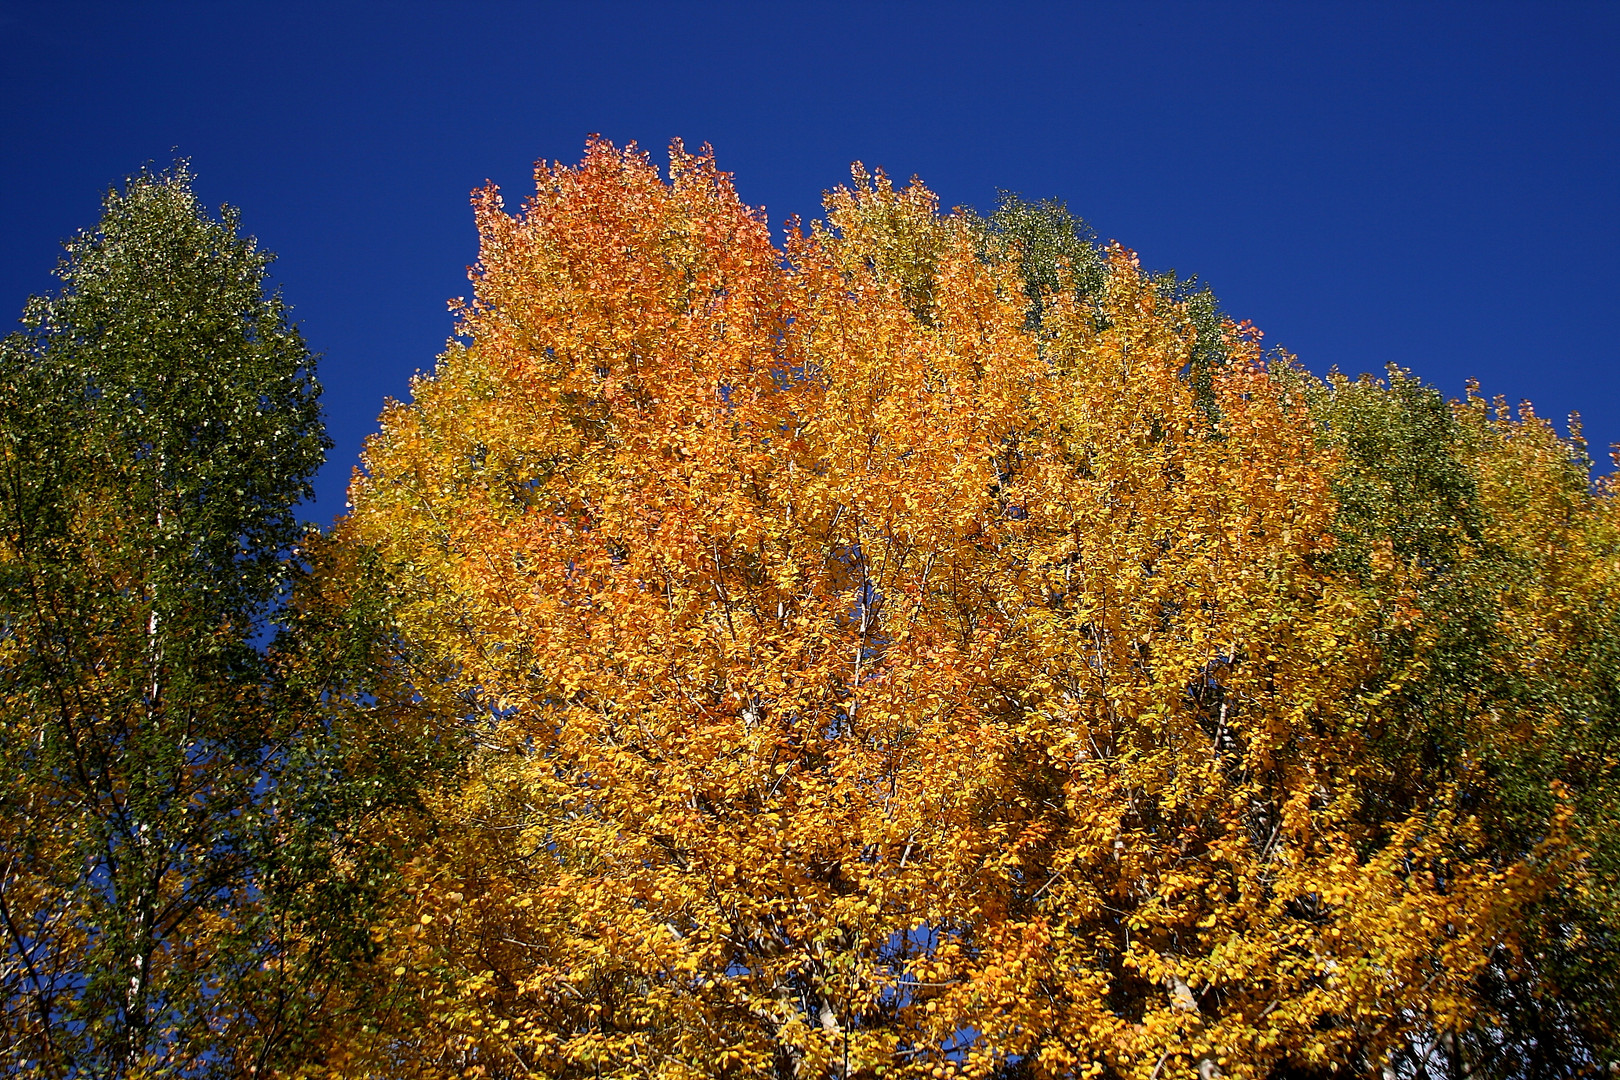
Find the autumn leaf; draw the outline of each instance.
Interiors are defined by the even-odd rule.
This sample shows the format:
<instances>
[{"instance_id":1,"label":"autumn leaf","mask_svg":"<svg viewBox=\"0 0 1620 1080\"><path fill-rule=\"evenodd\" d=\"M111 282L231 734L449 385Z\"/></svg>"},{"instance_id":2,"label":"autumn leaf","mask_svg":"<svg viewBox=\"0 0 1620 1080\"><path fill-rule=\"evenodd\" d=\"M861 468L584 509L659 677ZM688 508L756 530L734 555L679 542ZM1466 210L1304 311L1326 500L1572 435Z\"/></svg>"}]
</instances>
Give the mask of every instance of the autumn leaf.
<instances>
[{"instance_id":1,"label":"autumn leaf","mask_svg":"<svg viewBox=\"0 0 1620 1080\"><path fill-rule=\"evenodd\" d=\"M827 198L827 219L777 246L708 154L672 147L667 179L641 153L593 139L580 166L539 168L535 193L512 215L492 188L474 200L482 248L456 345L385 414L353 487L352 537L390 568L401 635L442 673L421 694L473 748L464 774L430 796L440 826L418 853L384 961L415 1011L345 1051L443 1076L471 1066L572 1076L991 1075L1226 1075L1375 1067L1421 1032L1461 1030L1479 1011L1475 981L1564 863L1569 819L1556 816L1535 846L1508 853L1469 815L1467 786L1448 773L1414 774L1393 801L1379 734L1437 646L1419 562L1397 549L1379 569L1346 525L1346 483L1361 461L1322 417L1334 390L1279 359L1263 363L1253 328L1214 324L1117 245L1044 276L1021 272L1038 251L1018 240L987 247L985 223L863 169Z\"/></svg>"}]
</instances>

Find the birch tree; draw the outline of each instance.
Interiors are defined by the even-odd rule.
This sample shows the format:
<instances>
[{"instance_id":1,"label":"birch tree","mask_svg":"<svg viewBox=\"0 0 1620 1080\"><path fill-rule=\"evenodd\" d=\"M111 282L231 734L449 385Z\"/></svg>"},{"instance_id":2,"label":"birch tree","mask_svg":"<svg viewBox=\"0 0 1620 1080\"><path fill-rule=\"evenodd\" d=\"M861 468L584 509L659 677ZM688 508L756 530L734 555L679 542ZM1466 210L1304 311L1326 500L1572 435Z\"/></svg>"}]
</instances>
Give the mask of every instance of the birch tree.
<instances>
[{"instance_id":1,"label":"birch tree","mask_svg":"<svg viewBox=\"0 0 1620 1080\"><path fill-rule=\"evenodd\" d=\"M4 339L0 376L0 1070L23 1076L243 1075L266 1067L296 1039L333 959L330 939L302 937L316 882L334 882L330 845L308 842L334 818L297 790L320 768L322 722L281 692L264 642L292 575L303 528L294 513L326 451L313 358L266 279L270 257L242 234L235 209L213 218L197 203L186 166L136 176L106 196L99 224L67 242L59 293L29 302L22 331ZM343 801L336 787L322 796L329 810Z\"/></svg>"}]
</instances>

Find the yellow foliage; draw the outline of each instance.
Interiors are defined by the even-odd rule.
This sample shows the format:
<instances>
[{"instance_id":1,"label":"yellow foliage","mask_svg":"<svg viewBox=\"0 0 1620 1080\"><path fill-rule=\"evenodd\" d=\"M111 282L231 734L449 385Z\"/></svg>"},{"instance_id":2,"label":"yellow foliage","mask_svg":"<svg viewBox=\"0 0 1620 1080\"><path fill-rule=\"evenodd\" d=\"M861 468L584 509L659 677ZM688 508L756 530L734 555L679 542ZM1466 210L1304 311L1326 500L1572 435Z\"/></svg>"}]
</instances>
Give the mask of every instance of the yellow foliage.
<instances>
[{"instance_id":1,"label":"yellow foliage","mask_svg":"<svg viewBox=\"0 0 1620 1080\"><path fill-rule=\"evenodd\" d=\"M353 486L352 537L379 550L396 576L402 632L448 674L421 688L477 747L460 785L434 796L442 827L410 864L411 894L386 931L386 964L411 1018L349 1049L352 1072L581 1076L988 1076L1017 1056L1038 1076L1265 1075L1282 1063L1320 1069L1382 1052L1409 1026L1458 1024L1470 1014L1469 981L1544 885L1545 871L1483 859L1476 827L1440 787L1401 821L1369 823L1361 809L1379 767L1365 745L1386 610L1372 592L1329 575L1337 452L1316 432L1293 373L1267 369L1247 328L1228 327L1233 361L1214 372L1211 409L1184 378L1192 332L1123 248L1112 248L1101 298L1050 297L1040 330L1029 330L1016 266L982 262L965 221L938 213L931 193L865 177L828 197L829 222L777 248L709 156L673 148L666 182L642 155L593 141L581 166L539 168L536 193L514 217L491 189L476 200L482 249L458 344L385 415Z\"/></svg>"}]
</instances>

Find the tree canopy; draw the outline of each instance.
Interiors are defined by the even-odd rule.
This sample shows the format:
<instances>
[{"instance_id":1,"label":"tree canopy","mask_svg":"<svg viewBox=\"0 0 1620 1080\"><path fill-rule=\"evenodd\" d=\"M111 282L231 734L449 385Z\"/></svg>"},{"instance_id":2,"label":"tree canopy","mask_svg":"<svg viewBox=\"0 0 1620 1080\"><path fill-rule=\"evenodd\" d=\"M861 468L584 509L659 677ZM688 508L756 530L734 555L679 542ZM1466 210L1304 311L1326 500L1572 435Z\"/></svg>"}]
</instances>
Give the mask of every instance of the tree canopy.
<instances>
[{"instance_id":1,"label":"tree canopy","mask_svg":"<svg viewBox=\"0 0 1620 1080\"><path fill-rule=\"evenodd\" d=\"M443 1069L558 1075L1268 1076L1446 1068L1497 1060L1510 1040L1484 987L1551 961L1525 953L1527 920L1576 905L1560 928L1603 925L1581 829L1607 819L1613 762L1582 761L1612 721L1610 498L1587 485L1583 453L1538 419L1468 400L1453 407L1399 371L1385 381L1313 378L1219 313L1208 293L1144 273L1123 247L1096 248L1062 206L1009 200L996 215L940 214L931 192L862 171L779 250L709 156L673 147L667 182L642 154L593 141L579 167L548 166L515 216L492 188L476 197L482 251L456 343L368 445L348 527L398 581L400 634L440 661L458 727L476 747L459 780L438 794L444 829L411 865L393 973L416 1004L378 1044Z\"/></svg>"},{"instance_id":2,"label":"tree canopy","mask_svg":"<svg viewBox=\"0 0 1620 1080\"><path fill-rule=\"evenodd\" d=\"M351 511L322 536L293 517L325 450L312 360L234 211L203 213L183 165L109 193L100 226L69 243L58 296L34 300L0 356L0 725L0 1062L36 1076L1026 1078L1577 1077L1611 1068L1620 985L1616 736L1620 733L1620 526L1612 479L1595 482L1581 436L1477 391L1451 402L1409 372L1314 377L1192 279L1152 272L1057 203L1008 195L985 216L861 166L779 244L712 157L674 143L665 174L644 153L592 138L579 165L540 164L534 193L512 212L492 186L474 194L481 249L455 339L405 402L389 402L351 485Z\"/></svg>"},{"instance_id":3,"label":"tree canopy","mask_svg":"<svg viewBox=\"0 0 1620 1080\"><path fill-rule=\"evenodd\" d=\"M371 948L366 925L345 913L364 869L340 866L353 815L323 696L338 683L307 663L314 639L280 653L262 647L297 575L305 527L293 513L326 451L313 358L266 279L271 257L241 234L235 209L212 218L197 203L185 163L163 173L142 172L106 196L100 223L66 243L59 294L30 301L21 331L0 341L0 956L0 1069L17 1076L246 1075L278 1064L314 1027L313 1015L340 960Z\"/></svg>"}]
</instances>

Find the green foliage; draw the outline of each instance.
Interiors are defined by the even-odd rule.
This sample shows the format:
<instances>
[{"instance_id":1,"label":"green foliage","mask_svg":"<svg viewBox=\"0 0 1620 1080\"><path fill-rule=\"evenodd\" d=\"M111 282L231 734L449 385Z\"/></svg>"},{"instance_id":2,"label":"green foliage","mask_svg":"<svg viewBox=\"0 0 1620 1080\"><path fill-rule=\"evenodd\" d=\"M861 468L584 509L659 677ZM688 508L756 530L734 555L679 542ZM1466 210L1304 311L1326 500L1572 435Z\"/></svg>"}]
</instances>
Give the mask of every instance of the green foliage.
<instances>
[{"instance_id":1,"label":"green foliage","mask_svg":"<svg viewBox=\"0 0 1620 1080\"><path fill-rule=\"evenodd\" d=\"M1070 213L1062 200L1050 199L1030 202L1015 193L1003 192L997 209L979 223L980 255L989 261L1015 260L1028 302L1025 327L1033 331L1040 327L1051 296L1069 292L1081 299L1094 297L1101 292L1107 273L1106 264L1095 242L1095 233L1084 220Z\"/></svg>"},{"instance_id":2,"label":"green foliage","mask_svg":"<svg viewBox=\"0 0 1620 1080\"><path fill-rule=\"evenodd\" d=\"M1334 478L1337 546L1329 557L1335 570L1375 592L1400 591L1397 581L1409 583L1413 608L1438 619L1391 620L1381 632L1387 715L1400 721L1374 730L1375 741L1392 764L1390 784L1421 783L1435 771L1455 776L1468 709L1482 678L1492 678L1484 643L1490 632L1492 599L1461 561L1480 556L1481 519L1477 486L1461 457L1463 431L1440 393L1394 368L1385 384L1367 377L1353 381L1334 374L1320 389L1315 410L1324 438L1341 448L1345 462ZM1386 788L1382 805L1391 813L1409 807L1408 797Z\"/></svg>"},{"instance_id":3,"label":"green foliage","mask_svg":"<svg viewBox=\"0 0 1620 1080\"><path fill-rule=\"evenodd\" d=\"M1233 357L1233 342L1230 337L1239 330L1220 307L1212 289L1194 276L1181 281L1172 268L1156 277L1159 295L1173 305L1178 317L1178 326L1191 337L1186 374L1203 412L1214 426L1218 421L1218 413L1214 406L1214 372Z\"/></svg>"},{"instance_id":4,"label":"green foliage","mask_svg":"<svg viewBox=\"0 0 1620 1080\"><path fill-rule=\"evenodd\" d=\"M1323 437L1344 453L1334 481L1337 545L1328 558L1334 571L1382 598L1381 667L1368 686L1373 752L1385 779L1363 813L1370 823L1422 806L1423 789L1440 779L1482 826L1484 847L1502 864L1523 856L1546 838L1561 801L1571 804L1580 854L1477 981L1481 1013L1472 1027L1449 1035L1426 1053L1410 1053L1404 1065L1414 1074L1551 1077L1588 1075L1617 1052L1610 1007L1620 996L1620 911L1612 885L1620 860L1620 780L1615 753L1620 727L1620 626L1615 614L1613 501L1589 483L1590 464L1578 439L1562 440L1526 407L1517 418L1499 401L1492 410L1473 392L1453 403L1409 373L1392 367L1384 381L1333 375L1309 391Z\"/></svg>"},{"instance_id":5,"label":"green foliage","mask_svg":"<svg viewBox=\"0 0 1620 1080\"><path fill-rule=\"evenodd\" d=\"M106 197L99 225L67 242L58 295L29 302L22 333L6 338L0 368L0 882L0 1061L8 1074L54 1076L243 1075L291 1053L343 962L368 951L364 922L342 924L377 870L352 857L356 806L376 783L336 758L329 698L291 670L300 649L268 654L255 646L289 595L304 531L294 512L326 450L312 359L279 297L264 292L270 256L241 234L234 209L213 220L198 204L184 163L163 174L142 173Z\"/></svg>"},{"instance_id":6,"label":"green foliage","mask_svg":"<svg viewBox=\"0 0 1620 1080\"><path fill-rule=\"evenodd\" d=\"M1108 265L1093 228L1058 199L1027 200L1016 193L1004 192L994 213L974 221L979 256L987 262L1014 262L1027 299L1025 329L1039 335L1054 297L1069 295L1091 307L1101 329L1106 320L1098 304L1108 276ZM1169 304L1172 323L1189 336L1187 375L1202 409L1213 423L1213 372L1233 355L1229 335L1234 330L1210 288L1193 277L1182 281L1173 269L1153 277L1156 295Z\"/></svg>"}]
</instances>

